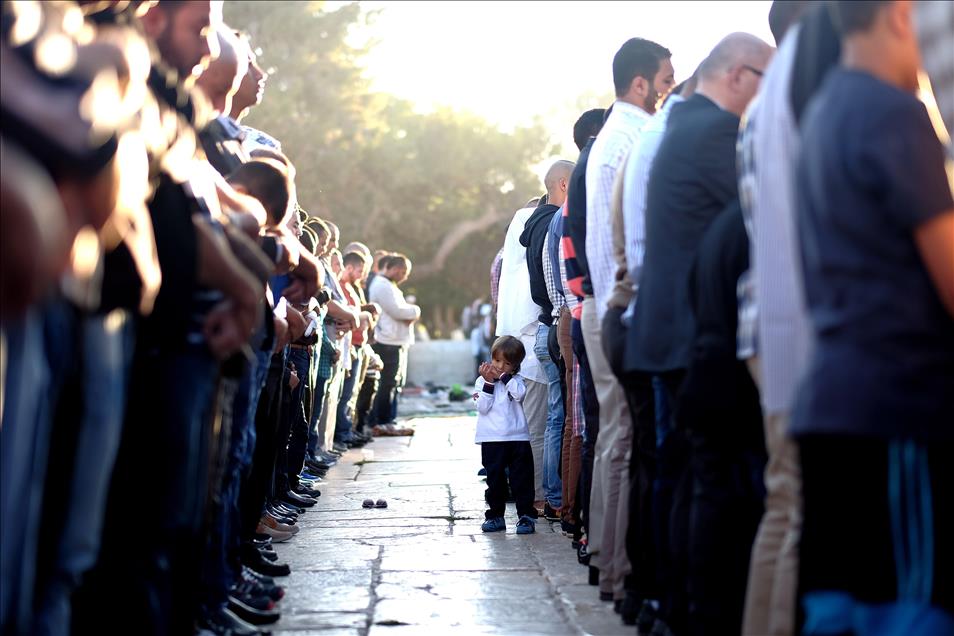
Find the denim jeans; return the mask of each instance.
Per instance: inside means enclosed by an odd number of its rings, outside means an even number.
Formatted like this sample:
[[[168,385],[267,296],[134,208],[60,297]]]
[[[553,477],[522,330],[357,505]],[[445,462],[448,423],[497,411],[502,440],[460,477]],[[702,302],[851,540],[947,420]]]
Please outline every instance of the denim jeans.
[[[360,370],[362,360],[360,352],[353,362],[350,369],[350,375],[344,380],[341,398],[338,403],[338,409],[334,442],[337,443],[349,442],[353,439],[352,430],[354,427],[352,416],[348,411],[348,406],[351,401]]]
[[[36,523],[30,523],[31,501],[42,496],[43,485],[34,480],[35,458],[42,457],[45,470],[46,447],[49,441],[49,426],[43,423],[45,395],[50,375],[44,356],[43,325],[40,311],[31,311],[22,320],[6,322],[3,329],[4,345],[7,355],[2,422],[0,477],[0,510],[5,521],[0,524],[0,573],[2,579],[0,586],[0,634],[24,632],[32,609],[32,594],[35,560],[29,553],[28,546],[37,542],[29,536]]]
[[[306,454],[308,459],[315,459],[319,450],[322,445],[322,440],[319,439],[318,426],[324,404],[324,397],[326,385],[328,381],[328,378],[317,377],[314,389],[314,402],[310,418],[309,425],[307,448]]]
[[[131,379],[124,431],[109,494],[100,563],[83,584],[74,607],[74,633],[99,630],[103,607],[113,607],[115,619],[130,633],[172,633],[190,630],[194,615],[202,548],[200,529],[207,493],[210,421],[218,364],[204,346],[194,346],[173,351],[138,350]],[[131,533],[129,524],[135,519],[136,531]],[[148,505],[144,505],[143,493],[148,493]]]
[[[310,409],[310,405],[306,404],[306,398],[310,398],[311,394],[307,387],[312,357],[309,351],[304,349],[291,349],[289,359],[294,364],[298,372],[299,384],[292,392],[291,417],[291,427],[288,441],[287,464],[286,469],[290,485],[294,488],[298,485],[298,475],[303,468],[309,437],[309,423],[308,416]]]
[[[69,634],[71,618],[71,597],[83,574],[94,566],[98,556],[108,490],[122,433],[128,375],[133,351],[133,325],[129,314],[121,309],[108,314],[83,317],[78,325],[77,341],[81,348],[71,383],[77,384],[75,396],[79,399],[79,413],[74,412],[71,404],[67,404],[67,412],[57,419],[53,434],[64,439],[52,439],[53,444],[61,444],[72,459],[54,460],[59,466],[51,465],[50,477],[57,483],[68,483],[69,489],[63,511],[45,511],[45,558],[39,559],[43,566],[38,578],[34,634]]]
[[[538,327],[534,349],[534,353],[543,368],[547,378],[548,398],[547,420],[544,438],[543,469],[543,490],[546,501],[556,510],[562,506],[562,483],[560,475],[560,457],[564,423],[565,419],[559,367],[553,362],[549,352],[549,334],[551,327],[541,323]]]

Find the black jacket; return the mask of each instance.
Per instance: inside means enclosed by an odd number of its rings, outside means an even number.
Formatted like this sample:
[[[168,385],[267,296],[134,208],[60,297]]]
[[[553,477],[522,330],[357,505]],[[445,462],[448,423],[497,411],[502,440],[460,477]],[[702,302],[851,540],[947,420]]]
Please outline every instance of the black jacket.
[[[536,208],[527,221],[523,232],[520,237],[520,244],[527,248],[527,263],[529,272],[531,296],[535,304],[541,308],[539,319],[542,324],[552,325],[552,305],[550,301],[543,270],[543,247],[552,217],[561,208],[551,204],[543,204]]]
[[[665,133],[656,156],[647,189],[646,226],[646,248],[632,328],[627,331],[625,371],[661,372],[687,368],[695,328],[689,295],[690,270],[703,236],[710,224],[738,195],[736,168],[736,143],[740,117],[722,109],[704,95],[697,93],[688,100],[673,107]]]

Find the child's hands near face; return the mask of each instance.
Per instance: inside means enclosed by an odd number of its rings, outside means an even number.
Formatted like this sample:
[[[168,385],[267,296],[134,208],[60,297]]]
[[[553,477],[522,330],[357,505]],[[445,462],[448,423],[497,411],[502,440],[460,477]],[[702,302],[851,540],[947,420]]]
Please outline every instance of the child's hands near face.
[[[490,382],[494,382],[497,378],[496,372],[492,364],[488,362],[480,364],[479,370],[479,374],[485,381]]]

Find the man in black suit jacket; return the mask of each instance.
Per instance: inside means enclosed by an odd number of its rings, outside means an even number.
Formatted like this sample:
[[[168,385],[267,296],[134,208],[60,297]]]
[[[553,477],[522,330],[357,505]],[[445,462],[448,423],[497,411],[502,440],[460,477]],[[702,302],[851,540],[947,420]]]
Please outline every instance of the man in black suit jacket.
[[[627,332],[624,365],[624,383],[634,415],[635,432],[633,453],[637,469],[633,479],[633,503],[627,545],[634,572],[640,581],[637,586],[643,599],[661,599],[664,618],[677,633],[685,624],[685,548],[688,517],[683,489],[673,495],[674,515],[669,515],[669,504],[659,500],[653,517],[653,484],[658,471],[690,486],[692,480],[683,478],[688,465],[688,444],[678,426],[668,435],[657,456],[652,378],[659,376],[673,405],[689,363],[695,324],[689,296],[690,271],[704,233],[716,216],[738,197],[735,146],[741,115],[756,91],[774,49],[754,36],[735,32],[721,41],[699,68],[699,84],[694,96],[673,108],[648,183],[646,217],[646,251],[636,299],[635,314]],[[656,551],[653,536],[670,536],[669,550]]]

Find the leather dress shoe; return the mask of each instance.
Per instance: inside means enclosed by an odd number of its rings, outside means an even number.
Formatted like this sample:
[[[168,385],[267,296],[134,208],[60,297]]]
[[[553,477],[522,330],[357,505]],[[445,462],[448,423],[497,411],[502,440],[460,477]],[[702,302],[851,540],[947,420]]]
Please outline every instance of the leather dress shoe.
[[[268,561],[259,553],[253,549],[252,551],[243,550],[242,563],[247,567],[257,573],[271,577],[281,577],[288,576],[291,570],[287,564],[281,563],[273,563]]]
[[[254,626],[241,619],[228,609],[224,607],[212,612],[201,621],[202,627],[217,635],[228,636],[257,636],[262,632]]]
[[[307,508],[313,507],[318,501],[306,496],[300,495],[290,490],[285,493],[281,498],[282,500],[292,504]]]

